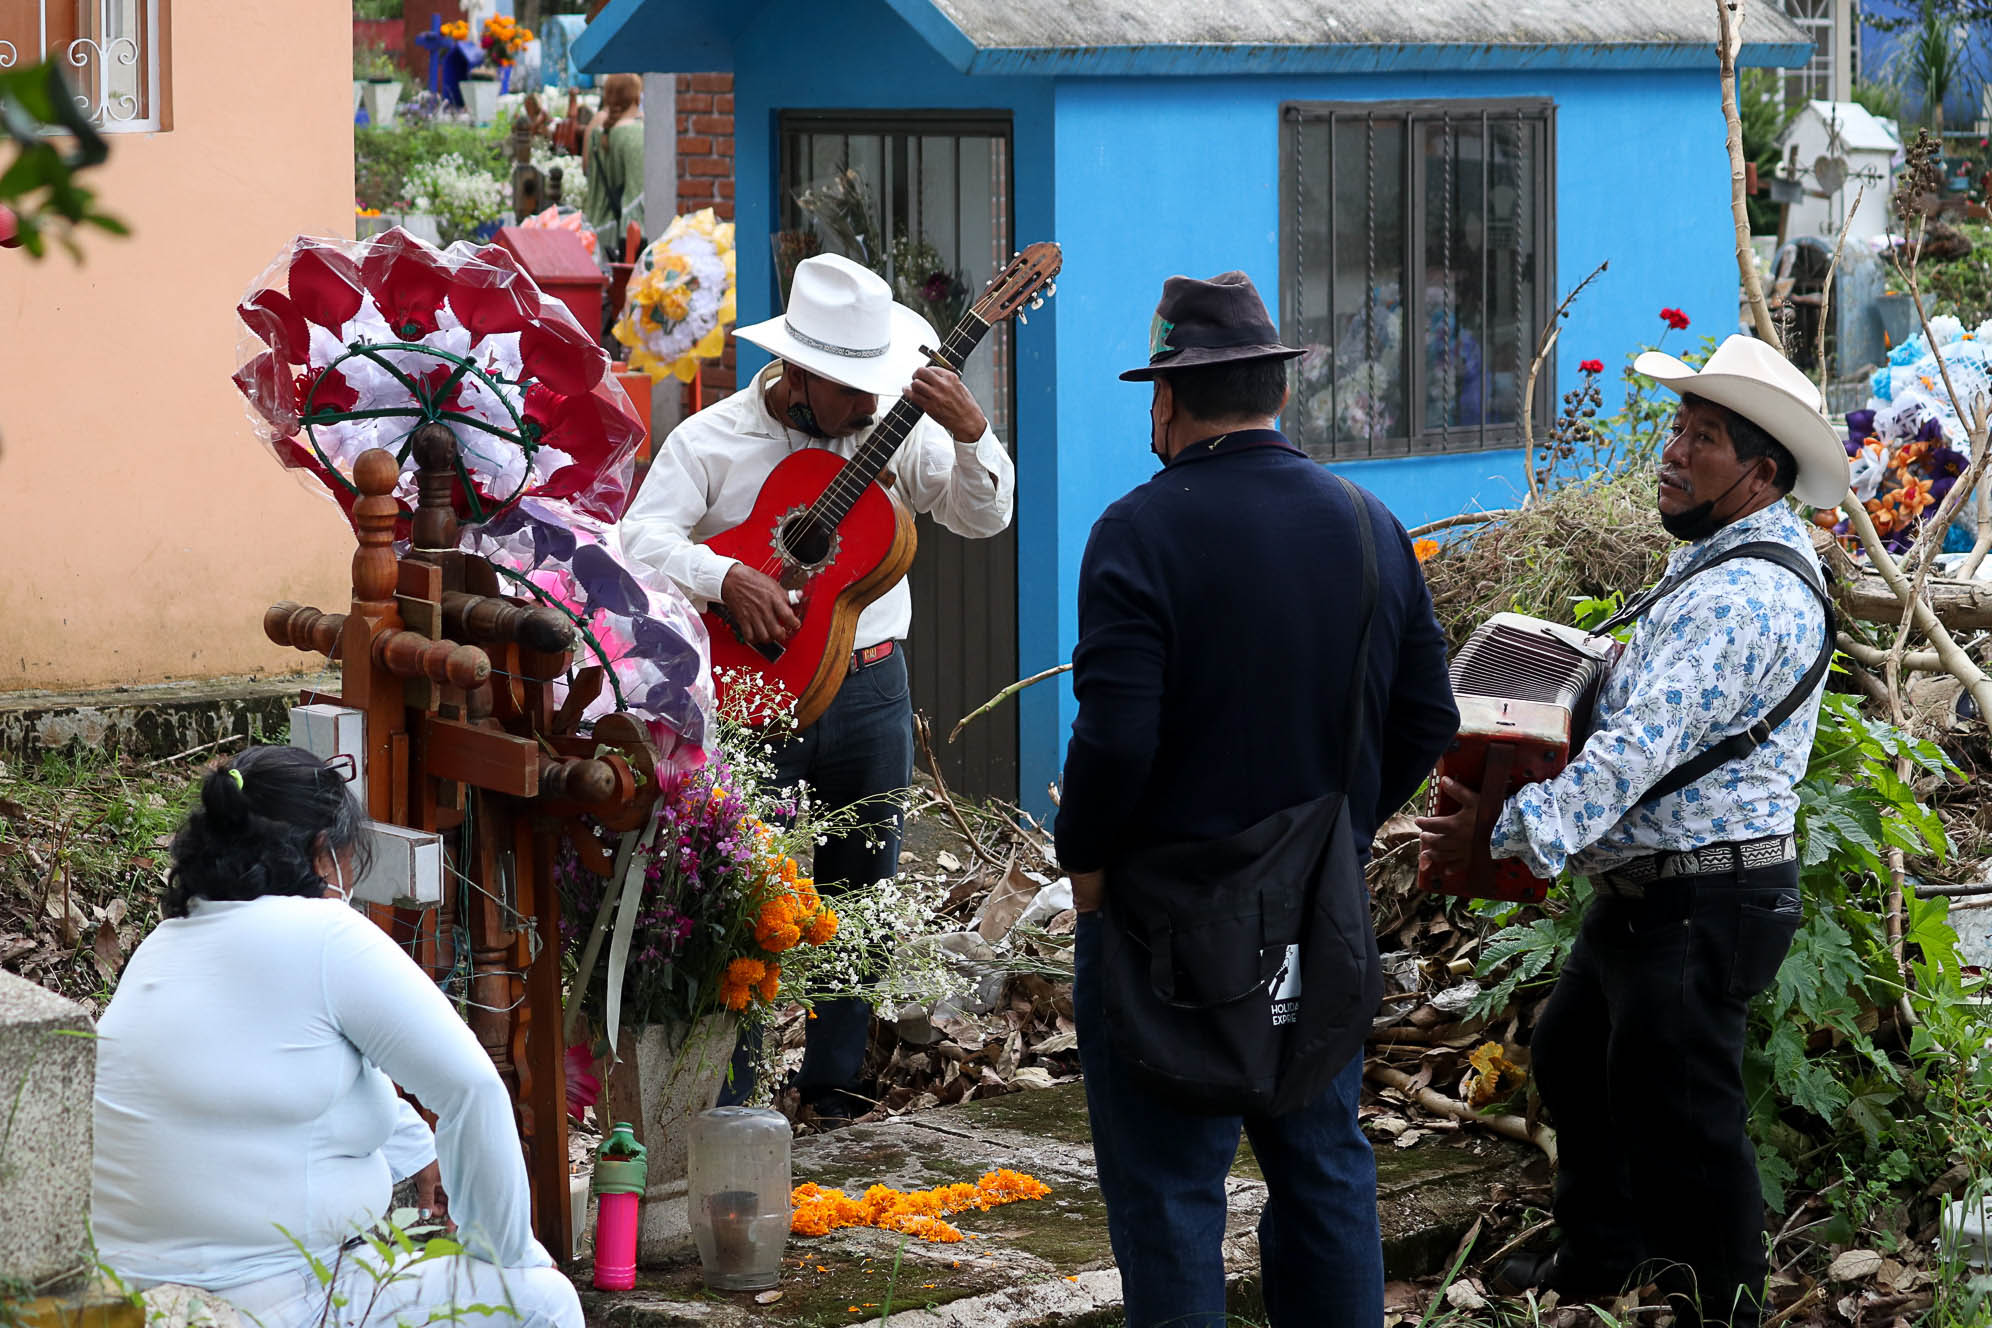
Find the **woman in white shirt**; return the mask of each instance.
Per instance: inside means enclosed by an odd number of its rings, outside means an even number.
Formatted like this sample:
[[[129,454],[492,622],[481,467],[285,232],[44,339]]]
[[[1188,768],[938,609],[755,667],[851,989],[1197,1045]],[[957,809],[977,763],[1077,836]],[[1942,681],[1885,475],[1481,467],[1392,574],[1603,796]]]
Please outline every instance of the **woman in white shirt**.
[[[420,1323],[475,1305],[500,1306],[499,1318],[543,1328],[581,1328],[577,1293],[531,1234],[528,1181],[508,1095],[490,1059],[433,982],[385,934],[345,902],[364,862],[365,822],[340,773],[297,747],[257,747],[205,777],[199,804],[174,839],[164,921],[136,951],[98,1028],[93,1223],[101,1259],[136,1287],[171,1281],[212,1290],[267,1328],[319,1325],[329,1297],[305,1254],[335,1272],[338,1297],[325,1325]],[[431,1209],[447,1208],[467,1253],[415,1263],[381,1291],[358,1263],[377,1259],[354,1239],[387,1211],[394,1181],[413,1176]],[[434,1137],[392,1085],[401,1083],[438,1118]]]

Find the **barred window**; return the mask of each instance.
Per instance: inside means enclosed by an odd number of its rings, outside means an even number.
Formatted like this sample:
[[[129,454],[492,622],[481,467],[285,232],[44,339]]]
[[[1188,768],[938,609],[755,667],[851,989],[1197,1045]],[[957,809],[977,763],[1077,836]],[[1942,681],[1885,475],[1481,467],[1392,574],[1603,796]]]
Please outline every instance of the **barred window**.
[[[1486,102],[1290,103],[1283,107],[1282,325],[1286,343],[1307,349],[1294,367],[1293,396],[1283,421],[1291,438],[1324,461],[1518,447],[1520,402],[1553,285],[1553,104],[1540,99]],[[1537,432],[1545,429],[1555,392],[1547,365],[1535,393]]]
[[[74,90],[78,107],[100,132],[146,132],[170,128],[170,59],[166,47],[170,31],[169,0],[0,0],[0,70],[54,60]]]

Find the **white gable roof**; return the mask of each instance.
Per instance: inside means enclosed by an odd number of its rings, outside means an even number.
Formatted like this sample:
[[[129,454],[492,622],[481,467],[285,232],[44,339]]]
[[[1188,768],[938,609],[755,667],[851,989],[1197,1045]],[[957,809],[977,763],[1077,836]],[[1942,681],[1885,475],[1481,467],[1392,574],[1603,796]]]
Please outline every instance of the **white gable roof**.
[[[1857,103],[1814,100],[1808,102],[1794,119],[1781,140],[1781,144],[1789,142],[1808,118],[1815,119],[1814,134],[1837,137],[1844,150],[1880,152],[1892,155],[1901,149],[1900,141],[1888,125]]]

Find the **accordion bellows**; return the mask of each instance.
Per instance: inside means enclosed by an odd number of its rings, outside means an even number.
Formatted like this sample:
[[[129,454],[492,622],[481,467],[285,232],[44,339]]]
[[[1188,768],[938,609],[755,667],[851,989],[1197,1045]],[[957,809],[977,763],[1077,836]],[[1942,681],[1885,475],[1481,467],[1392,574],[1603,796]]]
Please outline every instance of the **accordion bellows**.
[[[1542,900],[1549,884],[1518,861],[1489,858],[1491,834],[1504,801],[1520,786],[1555,776],[1587,735],[1597,690],[1618,650],[1616,641],[1517,613],[1495,614],[1472,634],[1451,663],[1450,675],[1462,722],[1458,738],[1440,760],[1436,772],[1481,792],[1472,863],[1463,871],[1445,874],[1420,870],[1419,885],[1432,893],[1532,902]],[[1434,814],[1445,815],[1457,809],[1457,802],[1435,789]]]

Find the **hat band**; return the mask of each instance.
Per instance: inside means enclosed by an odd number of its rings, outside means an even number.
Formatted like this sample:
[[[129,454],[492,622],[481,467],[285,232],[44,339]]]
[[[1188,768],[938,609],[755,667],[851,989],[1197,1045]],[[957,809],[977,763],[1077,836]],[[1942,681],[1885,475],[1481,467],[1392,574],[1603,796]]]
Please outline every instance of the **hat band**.
[[[1166,349],[1171,352],[1192,348],[1203,349],[1228,349],[1279,344],[1278,331],[1270,324],[1249,324],[1242,326],[1187,325],[1178,323],[1167,334]],[[1151,359],[1163,352],[1152,352]]]
[[[842,357],[865,359],[883,357],[890,348],[890,343],[871,349],[850,348],[819,340],[802,332],[788,319],[784,316],[783,327],[793,339],[810,348]]]

